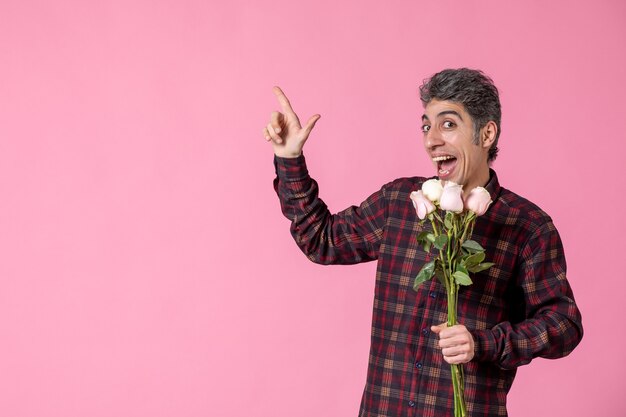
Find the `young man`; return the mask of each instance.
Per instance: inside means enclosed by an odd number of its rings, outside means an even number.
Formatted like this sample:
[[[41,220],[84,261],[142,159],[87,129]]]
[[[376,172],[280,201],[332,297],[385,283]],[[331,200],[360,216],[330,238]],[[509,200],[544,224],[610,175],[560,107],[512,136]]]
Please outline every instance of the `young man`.
[[[446,289],[435,279],[425,282],[415,293],[411,283],[427,259],[415,238],[422,229],[409,197],[428,178],[418,177],[398,179],[385,185],[362,203],[332,215],[318,195],[318,185],[308,174],[302,149],[320,115],[315,115],[302,127],[286,96],[277,86],[274,90],[283,112],[274,112],[263,134],[273,146],[277,176],[274,183],[284,215],[292,221],[291,232],[298,245],[312,261],[324,264],[349,264],[377,260],[377,269],[369,367],[359,415],[363,417],[400,416],[452,416],[454,408],[449,363],[465,364],[465,396],[470,416],[506,416],[506,396],[519,366],[529,363],[534,357],[557,358],[569,354],[582,339],[581,317],[568,282],[562,244],[550,217],[531,202],[502,187],[490,165],[497,155],[501,113],[498,92],[492,81],[481,72],[464,68],[436,73],[420,87],[420,94],[425,110],[422,118],[425,149],[433,161],[436,175],[443,181],[452,181],[462,185],[465,193],[479,185],[489,190],[493,202],[486,213],[477,219],[472,237],[486,249],[487,259],[496,264],[486,271],[473,275],[473,285],[462,288],[458,296],[459,325],[446,328]]]

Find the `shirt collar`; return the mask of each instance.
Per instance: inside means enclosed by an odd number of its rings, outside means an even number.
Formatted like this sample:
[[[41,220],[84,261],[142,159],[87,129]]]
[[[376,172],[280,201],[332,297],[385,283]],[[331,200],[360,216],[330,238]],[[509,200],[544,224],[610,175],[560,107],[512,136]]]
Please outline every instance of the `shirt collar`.
[[[496,172],[491,168],[489,169],[490,177],[488,182],[484,187],[489,193],[493,202],[495,202],[499,196],[501,189],[497,176]]]

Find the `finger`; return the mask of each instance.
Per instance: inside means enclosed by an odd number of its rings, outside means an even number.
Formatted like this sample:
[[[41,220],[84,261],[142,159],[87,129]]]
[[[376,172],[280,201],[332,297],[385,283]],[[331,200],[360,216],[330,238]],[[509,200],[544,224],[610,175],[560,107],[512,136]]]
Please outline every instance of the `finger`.
[[[442,347],[447,347],[460,345],[467,344],[471,343],[471,336],[468,332],[460,333],[448,333],[449,328],[442,331],[439,335],[439,342]]]
[[[275,143],[280,144],[283,142],[282,138],[278,135],[277,135],[272,126],[271,124],[272,123],[268,124],[266,128],[271,138]]]
[[[269,133],[267,128],[265,126],[262,131],[263,133],[264,138],[268,141],[272,140],[271,139],[271,137]]]
[[[317,115],[312,116],[307,122],[304,128],[306,135],[308,136],[314,127],[317,122],[321,117],[319,114],[315,114]]]
[[[447,363],[452,364],[464,364],[470,362],[472,358],[468,355],[459,355],[450,357],[444,355],[444,359]]]
[[[474,352],[470,347],[464,349],[448,350],[442,350],[443,356],[445,361],[449,363],[466,363],[472,360],[474,356]]]
[[[446,357],[452,357],[462,355],[467,355],[469,352],[469,346],[467,345],[462,345],[458,346],[443,348],[442,350],[442,354]]]
[[[456,325],[448,327],[447,325],[442,328],[440,335],[440,338],[449,338],[454,337],[460,335],[467,334],[467,329],[462,325]]]
[[[443,323],[435,326],[431,326],[431,331],[439,335],[446,327],[447,329],[447,323]]]
[[[438,344],[439,347],[443,349],[450,348],[455,348],[468,344],[469,342],[458,339],[439,339]]]
[[[272,111],[270,122],[276,134],[280,133],[282,129],[282,125],[284,118],[283,114],[279,112],[275,111],[273,113]]]
[[[273,87],[273,91],[279,102],[283,111],[283,112],[288,113],[295,116],[295,112],[291,106],[290,102],[282,90],[278,86],[274,86],[276,87]]]

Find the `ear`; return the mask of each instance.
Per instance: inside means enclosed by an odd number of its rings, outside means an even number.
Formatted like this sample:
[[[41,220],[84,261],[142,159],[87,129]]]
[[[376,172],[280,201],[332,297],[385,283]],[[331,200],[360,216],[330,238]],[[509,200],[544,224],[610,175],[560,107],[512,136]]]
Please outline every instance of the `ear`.
[[[496,138],[498,129],[496,124],[494,121],[490,121],[480,130],[480,145],[484,148],[489,149],[494,142]]]

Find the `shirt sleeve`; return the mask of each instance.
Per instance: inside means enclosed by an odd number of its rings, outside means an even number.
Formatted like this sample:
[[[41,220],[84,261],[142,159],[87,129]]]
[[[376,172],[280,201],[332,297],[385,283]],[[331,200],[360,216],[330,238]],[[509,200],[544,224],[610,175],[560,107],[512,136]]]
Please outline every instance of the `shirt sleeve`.
[[[496,362],[502,369],[512,369],[528,363],[535,357],[540,357],[553,359],[568,355],[579,343],[583,335],[583,331],[580,311],[576,305],[571,288],[566,278],[566,264],[562,244],[557,231],[552,222],[548,221],[536,230],[520,252],[521,263],[517,285],[523,295],[523,307],[526,319],[518,323],[503,322],[490,329],[472,331],[475,341],[475,360]]]
[[[387,205],[386,192],[384,188],[373,194],[358,206],[352,206],[336,214],[331,214],[326,205],[318,196],[318,185],[309,175],[303,155],[296,158],[274,158],[277,177],[274,181],[274,187],[279,197],[283,214],[291,221],[291,234],[302,251],[311,261],[322,264],[353,264],[377,259],[378,251],[383,234]]]

